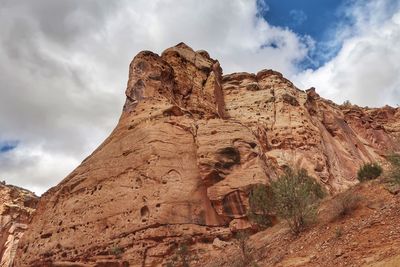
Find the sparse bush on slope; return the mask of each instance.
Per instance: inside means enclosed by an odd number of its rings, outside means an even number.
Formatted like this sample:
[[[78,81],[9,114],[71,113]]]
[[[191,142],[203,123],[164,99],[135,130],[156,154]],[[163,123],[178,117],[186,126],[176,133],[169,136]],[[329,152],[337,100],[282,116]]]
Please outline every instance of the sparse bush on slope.
[[[267,227],[271,225],[271,222],[269,214],[273,211],[273,197],[270,188],[264,185],[259,184],[253,187],[252,191],[250,192],[249,199],[250,209],[248,213],[248,217],[251,221],[256,223],[262,227]]]
[[[253,263],[253,257],[251,251],[251,250],[248,244],[249,234],[245,232],[239,232],[236,237],[238,241],[238,245],[240,250],[241,255],[240,256],[235,262],[234,266],[237,267],[243,267],[248,266],[252,261]]]
[[[315,220],[319,200],[324,196],[324,192],[319,184],[313,178],[308,175],[306,170],[302,169],[298,170],[294,170],[291,168],[287,168],[284,175],[283,175],[276,181],[271,184],[273,195],[275,212],[282,218],[286,219],[293,233],[298,234],[306,226]]]
[[[342,105],[345,107],[351,107],[352,105],[352,104],[349,100],[345,100]]]
[[[116,256],[118,258],[120,258],[124,251],[123,249],[117,246],[112,247],[109,251],[109,254]]]
[[[382,167],[377,163],[367,163],[360,167],[360,168],[357,174],[357,177],[360,182],[375,179],[381,175],[382,171]]]
[[[400,184],[400,155],[398,154],[392,154],[388,156],[388,159],[391,165],[388,175],[390,181],[396,184]]]
[[[361,199],[361,197],[356,194],[352,191],[347,191],[338,195],[334,200],[332,209],[333,219],[343,217],[350,214],[355,210],[357,209],[360,203]]]

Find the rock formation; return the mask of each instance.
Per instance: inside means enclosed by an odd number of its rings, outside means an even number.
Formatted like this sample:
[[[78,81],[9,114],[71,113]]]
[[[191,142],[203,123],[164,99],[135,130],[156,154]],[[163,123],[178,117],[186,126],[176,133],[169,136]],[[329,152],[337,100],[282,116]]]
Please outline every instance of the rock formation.
[[[35,209],[38,199],[33,193],[23,189],[0,182],[0,267],[13,267],[13,262],[19,241],[25,231]]]
[[[195,51],[182,43],[165,51],[160,55],[147,51],[139,53],[131,62],[126,93],[126,101],[119,123],[109,137],[63,181],[42,196],[32,223],[20,242],[15,266],[155,266],[164,264],[181,243],[200,244],[206,249],[229,239],[236,230],[251,227],[247,219],[249,190],[256,184],[267,184],[278,176],[283,166],[292,165],[305,168],[331,193],[339,192],[356,183],[356,172],[363,162],[376,161],[385,163],[385,154],[391,151],[399,151],[400,123],[400,110],[389,107],[374,109],[337,105],[320,97],[313,88],[306,91],[299,90],[279,73],[271,70],[262,70],[256,74],[236,73],[223,76],[219,62],[213,59],[204,51]]]

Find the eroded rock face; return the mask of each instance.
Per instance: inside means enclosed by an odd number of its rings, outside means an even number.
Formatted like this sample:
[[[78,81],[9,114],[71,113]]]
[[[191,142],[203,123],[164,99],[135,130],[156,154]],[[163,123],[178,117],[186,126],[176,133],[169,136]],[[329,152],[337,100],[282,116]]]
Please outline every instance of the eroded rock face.
[[[38,199],[32,192],[0,182],[0,267],[12,267],[19,241],[27,227],[30,220],[35,209]]]
[[[399,151],[400,147],[399,139],[400,113],[399,109],[387,107],[380,109],[370,109],[353,106],[347,107],[337,105],[320,97],[313,88],[306,91],[301,91],[279,73],[269,70],[263,70],[256,74],[239,73],[224,76],[223,83],[227,113],[232,117],[239,120],[254,131],[261,131],[262,135],[258,138],[265,148],[267,157],[277,162],[280,167],[288,164],[306,168],[312,176],[318,178],[325,187],[332,193],[341,191],[356,183],[356,176],[359,166],[366,162],[385,162],[384,156],[390,152]]]
[[[196,52],[182,43],[158,55],[147,51],[140,53],[132,60],[126,94],[127,98],[119,123],[113,132],[96,151],[58,185],[43,195],[32,223],[20,242],[15,266],[154,266],[165,264],[180,243],[201,244],[211,247],[215,238],[227,241],[235,230],[251,227],[246,218],[248,207],[248,194],[254,184],[267,184],[278,176],[282,167],[292,165],[304,168],[332,193],[340,191],[355,183],[358,166],[367,161],[383,161],[387,150],[399,150],[400,110],[387,107],[382,109],[365,109],[339,106],[318,96],[314,89],[301,91],[279,73],[269,70],[263,70],[256,74],[238,73],[223,76],[219,63],[203,51]]]

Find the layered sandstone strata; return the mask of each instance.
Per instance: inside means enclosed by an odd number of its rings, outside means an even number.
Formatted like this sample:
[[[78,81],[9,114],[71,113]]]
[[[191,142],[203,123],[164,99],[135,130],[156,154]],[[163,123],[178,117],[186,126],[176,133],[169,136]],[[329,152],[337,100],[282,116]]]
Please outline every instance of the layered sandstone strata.
[[[35,209],[38,199],[33,193],[23,189],[0,182],[0,267],[9,267],[13,266],[13,262],[19,241],[27,227],[30,220]]]
[[[148,51],[140,52],[131,62],[125,104],[118,124],[110,136],[62,182],[43,195],[32,223],[19,245],[16,266],[152,266],[165,264],[180,243],[210,245],[214,239],[228,240],[236,230],[251,227],[246,218],[248,210],[248,194],[254,184],[266,184],[277,177],[284,166],[291,165],[306,168],[331,194],[340,191],[356,183],[356,171],[363,162],[372,161],[386,162],[384,156],[389,150],[399,151],[400,113],[398,109],[387,107],[380,109],[365,109],[354,106],[346,107],[337,105],[318,96],[314,89],[301,91],[280,74],[271,70],[262,70],[256,74],[238,73],[223,76],[221,66],[204,51],[195,51],[182,43],[163,52],[161,56]]]

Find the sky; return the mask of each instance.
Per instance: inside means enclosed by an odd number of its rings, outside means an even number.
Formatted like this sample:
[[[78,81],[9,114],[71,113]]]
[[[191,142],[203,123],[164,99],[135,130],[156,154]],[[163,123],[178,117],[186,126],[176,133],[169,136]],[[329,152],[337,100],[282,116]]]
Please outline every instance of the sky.
[[[338,103],[348,100],[355,104],[374,107],[386,105],[398,106],[400,100],[400,0],[190,0],[115,0],[70,0],[66,1],[42,0],[0,0],[0,180],[30,189],[36,193],[41,194],[58,183],[75,168],[107,137],[115,126],[122,110],[130,60],[141,50],[151,50],[157,53],[182,41],[195,49],[206,49],[213,58],[219,59],[225,74],[240,71],[256,72],[262,69],[271,68],[281,72],[301,89],[315,87],[319,94]]]

